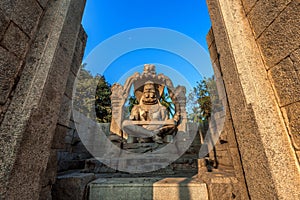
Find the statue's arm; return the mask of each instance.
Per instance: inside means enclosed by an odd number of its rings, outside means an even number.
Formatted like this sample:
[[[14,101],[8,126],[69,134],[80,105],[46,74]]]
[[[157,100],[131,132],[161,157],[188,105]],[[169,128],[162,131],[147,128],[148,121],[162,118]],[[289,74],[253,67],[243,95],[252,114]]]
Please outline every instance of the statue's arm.
[[[172,124],[177,125],[177,120],[175,119],[170,119],[169,117],[169,113],[165,107],[164,106],[162,110],[161,108],[162,118],[162,120],[167,122],[170,123],[174,123]]]
[[[132,120],[139,120],[139,110],[137,106],[134,106],[131,111],[131,113],[129,119]]]

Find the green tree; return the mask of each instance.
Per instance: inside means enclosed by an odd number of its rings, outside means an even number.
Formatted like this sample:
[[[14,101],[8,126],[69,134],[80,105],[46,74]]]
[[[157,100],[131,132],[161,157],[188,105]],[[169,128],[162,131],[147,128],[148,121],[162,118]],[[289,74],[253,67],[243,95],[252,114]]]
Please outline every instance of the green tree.
[[[106,81],[104,76],[100,75],[93,76],[90,71],[85,69],[86,64],[83,64],[77,78],[76,87],[76,94],[74,95],[74,99],[73,104],[75,109],[86,116],[90,118],[96,119],[98,122],[102,123],[111,122],[111,107],[110,96],[111,92],[110,89],[111,88],[110,84]],[[92,115],[96,112],[96,116]]]
[[[95,108],[97,119],[98,122],[103,123],[107,123],[111,121],[112,114],[111,111],[111,99],[110,101],[111,89],[110,91],[111,86],[106,80],[104,76],[102,75],[97,75],[98,84],[97,85],[95,97]]]
[[[73,104],[74,108],[81,113],[88,117],[92,118],[91,114],[93,109],[94,109],[93,103],[94,99],[95,87],[97,85],[97,81],[88,70],[85,69],[86,64],[83,64],[79,73],[77,77],[76,84],[76,92],[73,98],[74,99]]]
[[[165,106],[170,116],[170,118],[173,118],[175,114],[175,106],[170,97],[168,92],[163,92],[163,93],[160,99],[160,103],[164,106]]]
[[[209,82],[213,80],[211,79],[204,79],[201,81],[197,83],[199,84],[195,87],[194,88],[194,93],[195,93],[197,98],[197,102],[199,106],[200,110],[200,115],[202,119],[202,120],[206,120],[210,117],[211,113],[212,104],[211,102],[211,98],[209,90]]]
[[[208,121],[210,117],[212,112],[216,112],[221,110],[223,108],[218,96],[216,84],[214,77],[210,77],[212,78],[205,78],[199,82],[197,82],[197,84],[193,89],[193,91],[189,94],[188,99],[189,104],[192,105],[191,112],[189,115],[189,119],[190,121],[203,123]]]

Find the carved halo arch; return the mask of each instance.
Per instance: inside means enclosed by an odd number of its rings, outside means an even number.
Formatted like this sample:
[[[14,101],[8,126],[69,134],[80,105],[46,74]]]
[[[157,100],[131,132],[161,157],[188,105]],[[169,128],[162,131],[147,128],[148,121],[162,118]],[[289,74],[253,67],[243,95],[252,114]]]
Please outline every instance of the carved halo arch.
[[[111,95],[112,111],[112,119],[110,128],[110,132],[118,135],[126,139],[127,139],[128,135],[124,134],[121,128],[122,121],[124,120],[124,105],[130,93],[130,89],[133,85],[136,96],[136,91],[141,90],[146,82],[150,81],[157,85],[160,95],[161,95],[165,87],[166,87],[173,102],[175,106],[175,113],[174,118],[177,118],[178,124],[178,130],[185,132],[186,128],[187,119],[186,106],[186,90],[184,86],[177,86],[175,89],[171,80],[171,79],[163,74],[156,74],[155,66],[151,64],[145,64],[143,73],[141,74],[137,72],[128,78],[123,86],[117,83],[113,84],[111,89],[112,93]]]

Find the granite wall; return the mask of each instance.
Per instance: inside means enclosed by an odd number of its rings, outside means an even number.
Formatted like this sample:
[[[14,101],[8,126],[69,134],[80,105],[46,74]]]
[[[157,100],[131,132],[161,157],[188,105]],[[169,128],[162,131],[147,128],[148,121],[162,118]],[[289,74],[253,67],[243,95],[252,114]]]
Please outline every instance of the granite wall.
[[[207,0],[212,24],[212,29],[208,35],[208,42],[215,73],[217,68],[220,72],[220,76],[224,83],[226,95],[228,99],[228,108],[231,116],[233,128],[237,143],[238,151],[241,157],[242,168],[248,193],[251,199],[299,199],[300,176],[299,163],[296,156],[299,133],[299,113],[299,106],[297,107],[299,92],[299,65],[297,61],[297,52],[299,48],[299,14],[299,1],[239,0],[235,1],[227,0],[223,1]]]
[[[279,106],[292,141],[293,147],[298,157],[298,161],[300,161],[300,19],[299,15],[300,9],[300,2],[295,0],[271,1],[254,1],[251,3],[245,0],[244,4],[246,16],[252,28],[255,39],[260,49],[265,65],[266,70],[273,89],[275,92],[277,102]]]
[[[0,102],[0,147],[1,151],[0,174],[0,199],[49,199],[52,181],[56,175],[56,161],[53,169],[53,161],[56,157],[56,150],[60,148],[59,142],[69,127],[70,109],[73,83],[80,65],[86,40],[86,36],[80,24],[85,4],[85,0],[68,0],[58,1],[36,0],[18,0],[10,1],[5,0],[0,2],[0,89],[1,93]]]
[[[25,63],[25,58],[34,39],[36,34],[38,25],[45,11],[45,8],[47,1],[30,0],[22,1],[15,1],[5,0],[0,2],[0,66],[0,94],[1,92],[0,101],[0,124],[3,120],[4,116],[10,103],[24,67]]]

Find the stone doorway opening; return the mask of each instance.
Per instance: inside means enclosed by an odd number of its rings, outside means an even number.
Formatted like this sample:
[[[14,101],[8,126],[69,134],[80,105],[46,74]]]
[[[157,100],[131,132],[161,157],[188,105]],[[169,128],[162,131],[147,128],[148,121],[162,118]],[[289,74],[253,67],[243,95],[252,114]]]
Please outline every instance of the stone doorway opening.
[[[225,120],[225,109],[222,109],[224,113],[220,112],[214,113],[209,127],[207,126],[199,129],[197,124],[189,124],[184,126],[190,126],[189,130],[195,129],[197,132],[196,137],[193,138],[192,144],[185,154],[178,159],[166,168],[156,172],[133,174],[123,173],[100,162],[96,158],[92,158],[88,151],[80,140],[80,134],[77,133],[76,128],[76,124],[82,123],[71,118],[71,126],[72,130],[67,137],[69,141],[67,145],[69,149],[61,151],[59,151],[59,167],[60,165],[59,174],[56,184],[53,189],[54,193],[58,192],[59,195],[56,194],[56,198],[63,195],[59,193],[62,189],[66,193],[63,189],[67,179],[74,183],[73,179],[85,180],[82,184],[86,186],[88,182],[97,178],[110,178],[114,183],[113,178],[133,178],[162,177],[150,184],[151,186],[163,178],[182,177],[189,179],[193,177],[202,183],[205,179],[208,183],[212,178],[210,174],[204,175],[209,171],[214,171],[216,175],[212,176],[223,176],[229,180],[234,180],[235,176],[233,170],[233,165],[231,156],[229,150],[227,132],[222,134],[223,136],[218,148],[213,147],[217,139],[213,137],[207,137],[202,132],[207,132],[210,127],[208,135],[212,135],[218,130],[219,124],[215,122],[222,118]],[[214,152],[209,154],[204,158],[198,160],[201,144],[207,143],[206,148],[207,149],[213,148]],[[105,135],[109,137],[111,130],[111,125],[108,123],[101,123],[100,129],[104,131]],[[84,190],[80,192],[81,196],[86,194],[86,187],[81,186]],[[113,144],[123,149],[123,142]],[[217,87],[222,87],[222,80],[219,80]],[[223,101],[227,101],[226,95],[222,94]],[[179,182],[186,183],[190,181],[185,181],[180,179]],[[223,168],[224,173],[219,171],[219,168]],[[73,190],[71,190],[67,195],[71,195]],[[117,115],[122,116],[118,110]],[[89,76],[93,77],[92,71]],[[126,182],[130,179],[123,179]],[[116,116],[111,118],[120,118]],[[203,176],[201,180],[198,177]],[[210,43],[208,47],[212,47]],[[90,63],[83,63],[88,65]],[[92,128],[86,128],[92,130]]]
[[[214,150],[206,158],[198,160],[197,173],[192,179],[182,177],[175,179],[152,179],[136,177],[135,181],[120,178],[124,173],[108,181],[98,180],[89,186],[97,191],[88,195],[86,185],[104,173],[84,173],[95,170],[103,170],[112,174],[119,173],[91,160],[86,160],[92,156],[85,148],[75,130],[78,122],[71,116],[74,83],[82,62],[87,36],[81,24],[85,1],[69,0],[61,1],[28,0],[24,1],[4,1],[0,3],[0,57],[1,61],[0,82],[0,133],[1,137],[0,188],[0,199],[45,199],[60,198],[56,195],[59,190],[68,198],[99,197],[105,187],[120,186],[121,192],[124,185],[137,184],[134,192],[155,198],[164,197],[162,193],[174,193],[177,198],[200,196],[190,187],[198,188],[205,199],[297,199],[299,195],[299,122],[298,117],[299,105],[298,77],[299,59],[299,2],[290,0],[271,6],[262,0],[252,1],[245,0],[229,1],[207,0],[213,27],[207,34],[207,46],[209,50],[217,87],[224,85],[223,93],[219,93],[220,100],[227,103],[223,110],[209,116],[212,122],[207,129],[212,133],[222,133],[219,138],[209,137],[208,142],[200,135],[201,147]],[[155,19],[155,13],[144,12],[137,16],[132,12],[127,15],[139,19],[149,15]],[[168,66],[185,63],[169,55],[164,56],[174,62]],[[100,129],[109,134],[110,125],[103,123]],[[216,119],[224,119],[224,128],[220,130]],[[188,25],[190,21],[175,20],[173,25],[180,24]],[[182,49],[186,45],[178,40],[168,46],[179,45]],[[110,51],[104,51],[105,55],[110,55],[120,48],[115,47]],[[183,57],[188,58],[193,54],[187,51],[182,51]],[[125,37],[130,43],[137,37]],[[145,121],[135,123],[142,126],[148,125]],[[129,67],[141,65],[139,59],[135,59],[137,63]],[[159,43],[168,42],[171,37],[167,37]],[[63,173],[64,170],[76,170],[72,173]],[[153,63],[153,60],[143,60],[143,63]],[[57,178],[57,169],[61,169],[61,173]],[[145,106],[147,113],[152,106]],[[193,78],[193,73],[189,73],[189,80]],[[155,112],[143,118],[153,117]],[[182,12],[175,12],[176,16],[180,16]],[[146,190],[140,190],[144,184]],[[85,124],[92,124],[87,119]],[[121,23],[118,27],[124,28]],[[179,67],[178,70],[187,68]],[[138,57],[145,59],[149,57]]]
[[[106,166],[102,163],[100,163],[97,159],[91,158],[87,160],[87,158],[91,157],[80,140],[80,136],[75,129],[78,122],[71,118],[70,129],[66,137],[68,141],[66,142],[68,147],[61,151],[58,151],[61,156],[58,157],[59,174],[63,177],[67,177],[64,171],[80,169],[79,172],[85,172],[84,176],[91,172],[97,175],[91,175],[92,178],[106,174],[107,177],[110,172],[110,176],[120,176],[130,177],[131,175],[122,174],[116,170]],[[170,166],[169,165],[169,169],[164,169],[160,172],[148,173],[144,175],[140,174],[137,176],[146,176],[146,177],[158,175],[165,177],[175,176],[180,177],[190,177],[197,175],[198,171],[198,153],[200,149],[201,143],[200,139],[200,135],[197,133],[192,145],[186,154],[179,159]],[[109,134],[109,123],[101,123],[101,129],[105,131],[107,136]],[[194,125],[188,125],[192,127],[191,129],[195,129]],[[93,37],[93,34],[88,36]],[[191,91],[187,91],[188,94]],[[78,177],[78,174],[74,175]],[[201,11],[199,9],[199,14]],[[183,123],[187,123],[186,121]]]

